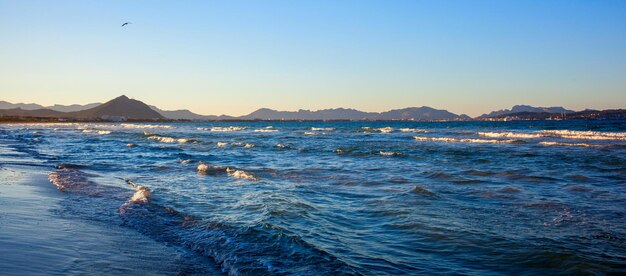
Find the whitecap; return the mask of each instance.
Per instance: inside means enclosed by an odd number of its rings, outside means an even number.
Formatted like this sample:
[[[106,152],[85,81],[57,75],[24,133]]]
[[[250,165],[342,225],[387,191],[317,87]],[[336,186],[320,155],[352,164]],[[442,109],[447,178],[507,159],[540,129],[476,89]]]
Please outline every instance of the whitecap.
[[[422,133],[427,133],[428,131],[424,129],[410,128],[401,128],[399,129],[401,132],[405,132]]]
[[[210,174],[221,173],[225,172],[228,168],[227,167],[219,166],[214,166],[207,163],[201,162],[200,162],[197,167],[196,170],[197,168],[198,173],[203,174]]]
[[[595,140],[615,140],[626,141],[626,133],[622,132],[609,132],[587,131],[563,130],[542,130],[541,133],[551,136],[559,137],[567,139]]]
[[[89,129],[85,129],[81,131],[84,133],[95,133],[100,135],[104,135],[112,133],[110,132],[112,131],[104,130],[99,130]]]
[[[198,128],[198,130],[208,130],[214,132],[230,132],[241,131],[247,129],[246,127],[229,126],[227,127],[220,127],[202,128]]]
[[[363,131],[366,132],[373,132],[390,133],[394,131],[395,130],[391,127],[376,128],[368,127],[362,127]]]
[[[146,187],[137,184],[129,180],[125,181],[134,188],[135,188],[135,192],[130,199],[129,202],[136,203],[145,203],[149,202],[149,198],[151,197],[151,193],[149,189]]]
[[[593,147],[596,145],[593,145],[585,143],[567,143],[557,142],[546,141],[538,143],[545,146],[553,146],[580,147]]]
[[[383,127],[385,128],[381,128],[375,129],[383,133],[390,133],[394,131],[394,129],[390,127]]]
[[[278,130],[276,129],[270,129],[266,128],[264,129],[255,129],[254,132],[268,133],[273,132],[278,132]]]
[[[226,168],[226,172],[227,172],[229,176],[236,178],[243,179],[247,179],[253,181],[259,181],[259,178],[251,173],[241,170],[232,169],[230,168]]]
[[[478,135],[486,137],[495,138],[540,138],[545,137],[545,135],[538,133],[533,133],[511,132],[478,132]]]
[[[502,144],[516,143],[519,140],[501,140],[481,139],[477,139],[463,138],[463,139],[447,137],[426,137],[414,136],[413,138],[418,141],[429,141],[438,142],[461,143],[483,143]]]
[[[175,143],[175,142],[183,144],[186,143],[190,142],[192,140],[185,138],[177,138],[164,136],[152,135],[153,136],[149,136],[148,139],[155,140],[159,142],[168,143]]]
[[[126,123],[119,125],[124,128],[139,129],[170,129],[175,127],[168,125],[162,125],[142,124],[138,124]]]

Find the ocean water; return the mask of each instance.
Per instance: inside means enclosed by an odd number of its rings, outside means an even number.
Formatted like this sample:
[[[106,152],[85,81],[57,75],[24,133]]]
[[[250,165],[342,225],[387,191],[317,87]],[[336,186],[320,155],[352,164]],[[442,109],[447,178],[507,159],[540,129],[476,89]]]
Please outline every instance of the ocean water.
[[[120,226],[132,237],[139,236],[174,249],[162,254],[180,254],[171,259],[185,258],[184,274],[202,274],[209,270],[232,274],[295,274],[306,275],[373,274],[483,274],[626,273],[626,121],[530,121],[526,122],[450,122],[444,123],[376,122],[138,123],[134,124],[104,123],[33,124],[0,125],[0,143],[8,150],[0,151],[0,166],[15,165],[41,167],[49,172],[50,185],[55,185],[62,200],[50,213],[68,220]],[[108,245],[95,243],[95,249]]]

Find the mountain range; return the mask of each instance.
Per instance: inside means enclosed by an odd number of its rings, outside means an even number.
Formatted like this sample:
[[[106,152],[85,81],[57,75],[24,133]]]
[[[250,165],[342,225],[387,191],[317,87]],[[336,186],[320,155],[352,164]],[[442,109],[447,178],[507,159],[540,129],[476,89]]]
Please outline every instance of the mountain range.
[[[484,114],[476,118],[479,119],[497,117],[502,115],[506,115],[525,112],[536,113],[556,113],[561,114],[572,113],[576,111],[566,109],[562,107],[534,107],[527,105],[516,105],[509,109],[504,109],[496,111],[493,111],[488,114]]]
[[[66,112],[70,112],[79,111],[95,107],[103,103],[92,103],[84,105],[75,104],[69,105],[61,105],[57,104],[50,106],[43,106],[38,104],[30,103],[29,104],[21,103],[14,104],[4,101],[0,101],[0,109],[12,109],[19,108],[25,110],[50,109],[54,111]]]
[[[0,117],[33,117],[79,119],[85,120],[92,119],[117,120],[123,119],[138,120],[269,120],[349,120],[353,121],[364,120],[393,120],[416,121],[448,121],[471,120],[472,118],[464,114],[458,115],[447,111],[424,106],[391,110],[383,112],[367,112],[346,108],[325,109],[314,111],[301,109],[297,111],[281,111],[265,108],[261,108],[249,114],[237,117],[225,115],[201,115],[185,109],[170,111],[160,109],[156,106],[148,105],[140,101],[129,98],[123,95],[105,103],[93,103],[85,105],[62,105],[44,106],[32,103],[27,104],[23,103],[14,104],[4,101],[0,101]],[[477,120],[487,120],[497,118],[504,118],[510,115],[529,114],[540,114],[544,117],[550,117],[550,114],[573,114],[574,111],[559,107],[535,107],[527,105],[517,105],[510,108],[495,111],[473,118]]]
[[[64,106],[60,106],[62,110],[77,110],[75,111],[66,112],[45,108],[36,108],[40,105],[32,104],[16,104],[17,107],[13,106],[6,102],[2,102],[3,107],[13,107],[9,109],[0,109],[0,116],[7,117],[30,117],[53,118],[76,119],[88,120],[92,119],[115,120],[125,120],[129,119],[138,120],[162,120],[167,118],[157,112],[141,101],[130,99],[124,95],[102,104],[90,104],[83,106],[78,105]],[[33,108],[35,109],[24,109],[21,107]],[[60,105],[54,105],[58,108]]]
[[[444,110],[438,110],[433,108],[422,106],[424,107],[413,107],[388,111],[380,113],[374,112],[365,112],[353,109],[340,108],[332,109],[327,109],[315,111],[306,110],[290,111],[279,111],[266,108],[262,108],[247,115],[238,118],[250,120],[351,120],[355,121],[360,120],[413,120],[417,121],[440,120],[466,120],[471,118],[466,115],[457,115]]]

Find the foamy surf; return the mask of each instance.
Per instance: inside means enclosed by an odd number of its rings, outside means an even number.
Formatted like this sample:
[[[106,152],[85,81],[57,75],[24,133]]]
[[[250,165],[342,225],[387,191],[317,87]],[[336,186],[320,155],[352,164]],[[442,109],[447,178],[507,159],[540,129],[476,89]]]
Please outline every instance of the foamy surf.
[[[202,128],[197,128],[197,130],[209,131],[214,132],[231,132],[242,131],[248,128],[245,127],[229,126],[227,127],[220,127]]]
[[[173,126],[169,125],[160,125],[142,124],[138,124],[124,123],[120,125],[121,127],[131,129],[170,129],[174,128]]]
[[[440,137],[426,137],[414,136],[413,138],[417,141],[426,141],[437,142],[460,143],[480,143],[503,144],[508,144],[512,143],[519,142],[518,140],[504,140],[480,139],[462,138]]]
[[[404,132],[421,133],[427,133],[428,131],[424,129],[412,128],[400,128],[399,131]]]
[[[564,130],[542,130],[541,133],[552,136],[555,136],[568,139],[593,140],[613,140],[626,141],[626,133],[622,132],[608,132],[586,131]]]
[[[557,138],[577,140],[613,140],[626,141],[626,133],[614,132],[579,131],[569,130],[540,130],[542,131],[526,132],[478,132],[477,134],[481,136],[493,138],[522,138],[526,139],[541,138]]]
[[[203,174],[212,174],[225,173],[229,176],[234,178],[251,180],[252,181],[259,181],[259,178],[255,175],[249,172],[242,170],[221,166],[215,166],[202,162],[197,166],[198,173]]]
[[[549,141],[539,142],[540,145],[549,146],[554,146],[573,147],[597,147],[600,145],[595,145],[584,143],[569,143],[557,142]]]
[[[108,130],[99,130],[89,129],[85,129],[81,131],[84,133],[93,133],[97,134],[102,135],[110,134],[112,132]]]
[[[478,132],[478,135],[486,137],[495,138],[520,138],[525,139],[540,138],[545,137],[545,135],[537,133],[533,133],[511,132]]]
[[[362,127],[362,130],[367,133],[375,132],[384,133],[390,133],[394,131],[395,130],[391,127],[376,128],[368,127]]]
[[[227,172],[229,176],[236,178],[243,179],[245,179],[253,181],[259,181],[259,178],[253,174],[242,170],[239,170],[230,168],[226,168],[226,172]]]
[[[182,138],[177,138],[165,136],[161,136],[150,134],[152,135],[147,137],[147,138],[153,140],[164,143],[178,143],[182,144],[187,143],[193,141],[192,139]]]
[[[209,174],[213,173],[224,172],[226,171],[226,167],[218,166],[214,166],[207,163],[201,162],[200,162],[197,167],[196,170],[197,168],[198,173],[203,174]]]
[[[126,183],[133,187],[135,190],[135,192],[130,199],[129,202],[136,203],[148,203],[151,196],[152,195],[150,191],[147,187],[142,186],[135,183],[130,180],[126,179]]]
[[[278,131],[277,129],[269,128],[264,128],[262,129],[256,129],[252,132],[265,133],[279,132]]]

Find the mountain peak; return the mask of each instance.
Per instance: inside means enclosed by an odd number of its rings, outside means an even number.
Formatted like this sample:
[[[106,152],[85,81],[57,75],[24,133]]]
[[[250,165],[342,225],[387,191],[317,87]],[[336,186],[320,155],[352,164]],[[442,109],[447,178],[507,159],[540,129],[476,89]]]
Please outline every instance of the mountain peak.
[[[122,117],[129,119],[163,119],[164,117],[144,103],[140,101],[130,99],[124,95],[122,95],[116,98],[98,106],[88,109],[76,112],[75,113],[78,117],[85,118],[99,118],[115,116]]]

